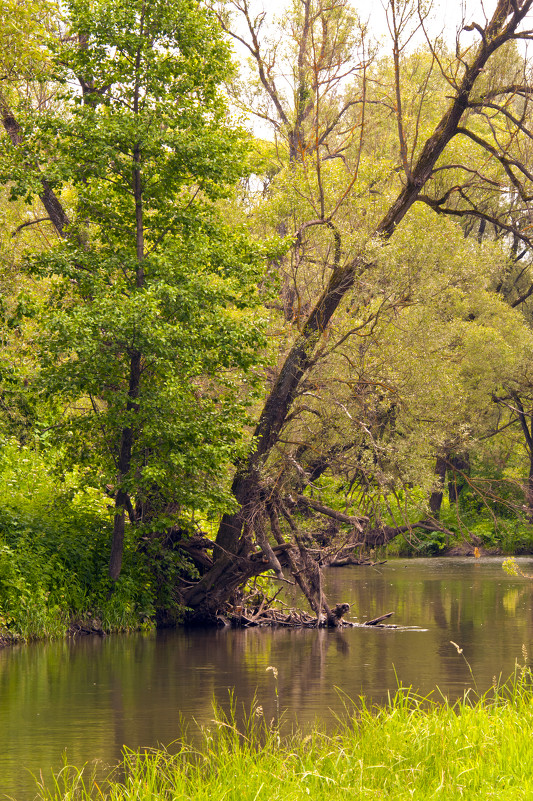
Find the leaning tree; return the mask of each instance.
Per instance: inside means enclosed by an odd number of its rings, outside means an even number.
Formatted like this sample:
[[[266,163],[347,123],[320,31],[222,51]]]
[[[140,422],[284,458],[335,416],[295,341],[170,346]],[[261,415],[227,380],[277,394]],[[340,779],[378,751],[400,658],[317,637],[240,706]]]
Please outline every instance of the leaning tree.
[[[294,321],[292,345],[282,355],[257,422],[250,452],[236,467],[232,490],[240,509],[223,515],[213,552],[213,564],[196,584],[184,590],[184,600],[197,617],[212,618],[235,588],[265,565],[277,573],[287,564],[315,610],[334,626],[336,618],[322,592],[319,568],[306,549],[292,511],[296,504],[347,523],[368,543],[379,544],[398,534],[400,527],[379,525],[376,529],[361,513],[341,514],[303,494],[302,489],[351,447],[350,437],[324,448],[302,468],[287,447],[297,405],[316,385],[321,359],[338,316],[348,304],[366,305],[368,326],[374,323],[377,305],[365,299],[365,278],[380,257],[380,251],[394,243],[395,234],[415,203],[423,202],[437,213],[490,222],[530,247],[529,233],[506,217],[502,207],[497,220],[479,200],[484,191],[504,195],[504,184],[483,168],[487,155],[473,166],[471,144],[482,147],[500,166],[528,203],[532,180],[525,162],[518,157],[514,144],[530,136],[523,120],[529,115],[530,88],[527,71],[508,84],[505,72],[490,68],[509,45],[532,38],[528,23],[531,2],[498,2],[491,17],[463,26],[454,54],[428,41],[426,69],[419,74],[418,107],[407,114],[402,71],[413,24],[425,33],[427,20],[417,3],[390,3],[387,10],[393,47],[389,84],[385,89],[363,26],[347,20],[350,11],[344,3],[324,4],[307,0],[295,4],[290,21],[282,24],[293,36],[285,54],[275,40],[261,33],[266,16],[254,13],[246,0],[236,0],[233,5],[242,22],[233,30],[226,14],[220,14],[224,27],[248,49],[257,77],[252,99],[260,98],[259,115],[274,125],[277,149],[287,154],[285,185],[311,213],[295,227],[292,256],[281,266],[285,316]],[[387,178],[364,170],[364,153],[380,121],[370,109],[387,107],[396,125],[397,135]],[[305,252],[322,260],[322,270],[291,284],[291,275],[305,267]],[[436,88],[446,107],[432,125],[426,100]],[[285,452],[293,481],[286,481],[287,469],[271,470],[280,450]],[[332,165],[345,167],[343,188],[331,188]],[[289,91],[286,87],[287,70],[277,64],[283,56],[290,65]],[[373,215],[360,198],[377,197]],[[365,208],[351,228],[353,212]],[[390,419],[395,413],[391,406],[381,412]],[[407,299],[397,296],[390,303],[400,305]],[[280,220],[281,230],[287,230],[287,217]],[[509,110],[518,103],[521,114]],[[351,77],[344,91],[341,80]],[[481,136],[479,119],[486,123]]]

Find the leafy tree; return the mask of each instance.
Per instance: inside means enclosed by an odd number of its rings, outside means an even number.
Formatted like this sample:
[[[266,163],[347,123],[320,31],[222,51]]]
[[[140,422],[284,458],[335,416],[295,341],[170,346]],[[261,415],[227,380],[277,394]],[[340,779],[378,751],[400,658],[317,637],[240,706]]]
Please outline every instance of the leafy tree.
[[[265,13],[255,14],[247,0],[230,3],[245,26],[233,27],[227,7],[217,11],[222,28],[247,47],[256,77],[244,85],[235,80],[214,16],[192,3],[98,1],[84,6],[77,0],[70,5],[48,75],[62,90],[34,114],[31,102],[12,108],[3,100],[6,164],[14,196],[38,195],[63,242],[45,254],[37,253],[29,260],[34,274],[50,280],[53,292],[43,322],[40,386],[64,402],[57,429],[66,450],[113,494],[115,517],[110,576],[118,576],[127,516],[148,534],[166,527],[185,510],[224,510],[215,545],[205,537],[181,538],[177,545],[191,555],[201,574],[197,582],[179,584],[180,597],[197,618],[213,620],[224,603],[253,575],[287,566],[317,613],[334,626],[339,618],[323,595],[320,570],[300,520],[326,517],[347,529],[348,544],[380,545],[412,527],[435,528],[439,523],[426,519],[428,502],[444,481],[442,462],[458,471],[452,455],[481,453],[480,440],[496,429],[507,386],[514,387],[531,350],[530,332],[520,311],[530,294],[529,245],[529,96],[526,61],[519,56],[514,41],[531,38],[525,21],[533,3],[499,1],[492,17],[464,26],[454,51],[432,40],[414,50],[410,43],[426,30],[426,8],[414,0],[388,3],[391,53],[383,55],[346,1],[297,0],[280,22],[280,37],[268,38]],[[227,112],[217,87],[228,81],[235,100],[272,126],[272,141],[258,144],[252,180],[240,186],[248,221],[262,238],[288,235],[290,248],[273,253],[259,287],[268,310],[274,366],[266,368],[265,397],[256,404],[254,435],[248,448],[239,448],[243,398],[249,398],[252,371],[262,339],[250,307],[256,300],[260,246],[252,246],[235,221],[242,214],[227,188],[243,174],[242,137],[225,122]],[[234,466],[231,495],[224,482]]]
[[[223,466],[233,459],[242,436],[246,393],[240,381],[256,361],[262,341],[261,318],[250,314],[263,250],[250,242],[239,224],[225,222],[217,206],[242,173],[246,158],[242,133],[226,124],[226,108],[218,87],[231,69],[228,50],[211,15],[195,2],[99,0],[90,3],[75,1],[68,4],[62,34],[52,42],[55,81],[62,89],[56,101],[37,113],[21,108],[15,136],[5,140],[4,172],[11,174],[12,194],[29,198],[49,188],[59,204],[60,220],[50,216],[63,240],[57,246],[29,258],[33,274],[50,278],[52,291],[41,340],[41,385],[48,395],[61,398],[65,408],[56,429],[75,459],[88,465],[90,475],[106,486],[114,499],[114,529],[109,569],[112,580],[120,574],[126,519],[160,531],[185,510],[208,510],[228,500]]]

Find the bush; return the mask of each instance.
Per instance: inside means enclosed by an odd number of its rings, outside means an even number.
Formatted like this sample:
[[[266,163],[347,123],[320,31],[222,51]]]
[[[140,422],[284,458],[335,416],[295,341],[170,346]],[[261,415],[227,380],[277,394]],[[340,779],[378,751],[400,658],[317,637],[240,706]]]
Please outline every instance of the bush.
[[[0,510],[0,636],[6,639],[29,639],[64,635],[73,621],[97,620],[104,630],[127,630],[149,625],[154,613],[154,595],[146,558],[137,549],[135,535],[129,531],[126,538],[123,571],[113,590],[107,572],[112,525],[108,508],[108,499],[95,489],[76,486],[76,476],[71,474],[63,485],[53,478],[53,462],[50,457],[10,440],[5,442],[0,457],[0,489],[5,505]]]

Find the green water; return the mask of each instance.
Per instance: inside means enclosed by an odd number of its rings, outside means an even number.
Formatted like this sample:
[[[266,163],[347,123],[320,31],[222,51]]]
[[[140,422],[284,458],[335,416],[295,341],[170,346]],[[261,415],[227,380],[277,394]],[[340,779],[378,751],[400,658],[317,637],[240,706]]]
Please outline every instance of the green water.
[[[331,601],[352,603],[351,619],[362,621],[393,610],[397,630],[354,628],[340,632],[319,630],[163,631],[154,634],[88,638],[10,648],[0,651],[0,799],[10,795],[20,801],[33,798],[36,784],[30,775],[60,769],[64,752],[68,761],[78,765],[97,760],[110,765],[119,758],[123,745],[134,748],[168,744],[180,736],[186,726],[193,737],[195,724],[212,720],[212,700],[227,709],[230,689],[239,707],[249,709],[255,696],[269,720],[276,715],[274,676],[266,667],[277,667],[279,701],[288,721],[296,719],[304,727],[317,719],[333,726],[335,715],[342,713],[346,697],[356,699],[361,693],[381,703],[400,681],[426,694],[436,689],[455,698],[474,683],[465,660],[450,643],[451,639],[463,647],[479,690],[486,690],[495,675],[512,673],[516,658],[522,661],[522,645],[533,657],[533,581],[508,576],[501,569],[502,558],[435,560],[396,560],[376,568],[329,569],[326,576],[326,590]],[[533,573],[533,559],[519,559],[522,569]]]

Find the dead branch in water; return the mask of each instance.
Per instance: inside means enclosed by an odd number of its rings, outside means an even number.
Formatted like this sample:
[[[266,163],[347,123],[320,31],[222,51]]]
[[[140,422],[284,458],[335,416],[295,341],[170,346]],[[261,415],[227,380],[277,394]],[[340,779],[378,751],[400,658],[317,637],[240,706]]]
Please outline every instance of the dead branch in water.
[[[319,628],[331,626],[326,615],[314,616],[304,611],[292,608],[281,608],[265,607],[264,598],[257,607],[242,605],[228,605],[224,612],[217,615],[217,619],[220,625],[236,628],[258,627]],[[391,628],[398,628],[394,625],[381,623],[395,613],[390,612],[363,623],[358,623],[345,620],[344,616],[349,612],[350,604],[342,603],[331,610],[336,619],[336,627],[352,627],[369,626]]]

